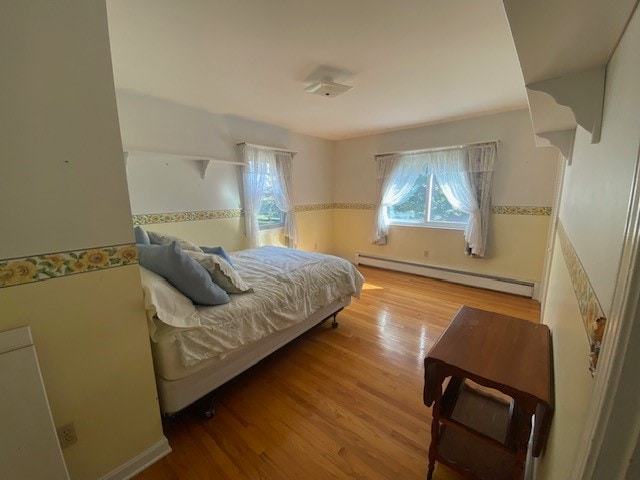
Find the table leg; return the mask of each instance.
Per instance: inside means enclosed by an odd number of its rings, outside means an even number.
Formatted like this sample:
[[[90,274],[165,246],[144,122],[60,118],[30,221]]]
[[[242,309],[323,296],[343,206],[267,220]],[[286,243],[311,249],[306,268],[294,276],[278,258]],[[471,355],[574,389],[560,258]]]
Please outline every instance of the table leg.
[[[522,480],[524,476],[524,471],[528,448],[528,443],[531,431],[531,424],[532,414],[524,411],[516,406],[517,410],[517,416],[516,449],[516,459],[513,477],[514,480]]]
[[[434,471],[434,465],[430,463],[429,466],[427,476],[427,480],[432,480],[433,475]]]
[[[439,422],[441,395],[442,397],[442,386],[443,378],[438,377],[435,383],[434,394],[434,403],[432,411],[431,437],[431,441],[429,449],[429,465],[428,469],[427,480],[431,480],[433,475],[435,464],[437,457],[437,448],[439,441],[440,426]]]

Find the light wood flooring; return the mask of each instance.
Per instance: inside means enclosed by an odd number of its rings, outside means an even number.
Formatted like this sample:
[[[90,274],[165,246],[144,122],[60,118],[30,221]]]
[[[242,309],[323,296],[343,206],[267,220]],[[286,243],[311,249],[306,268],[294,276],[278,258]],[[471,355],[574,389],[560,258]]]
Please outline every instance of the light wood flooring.
[[[406,274],[360,266],[366,282],[362,296],[338,316],[341,325],[334,331],[329,322],[313,329],[218,390],[216,416],[209,420],[202,417],[203,405],[194,404],[165,426],[165,433],[174,452],[136,476],[137,480],[264,479],[287,480],[364,479],[425,479],[427,469],[427,453],[430,437],[431,410],[422,404],[423,358],[460,306],[467,305],[534,321],[539,319],[539,304],[531,299],[466,287]],[[437,463],[434,480],[459,480],[460,476]]]

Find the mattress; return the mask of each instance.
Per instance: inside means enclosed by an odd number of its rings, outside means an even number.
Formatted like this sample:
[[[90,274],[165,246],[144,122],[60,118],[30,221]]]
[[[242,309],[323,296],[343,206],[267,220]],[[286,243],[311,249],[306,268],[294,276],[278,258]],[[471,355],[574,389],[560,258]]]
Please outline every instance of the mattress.
[[[308,318],[292,326],[266,336],[256,341],[238,348],[221,358],[217,357],[207,359],[192,366],[187,367],[183,365],[176,342],[160,343],[151,342],[156,375],[160,380],[173,381],[193,376],[204,371],[222,370],[225,366],[237,363],[244,365],[248,368],[283,345],[319,323],[337,311],[351,304],[351,297],[347,296],[339,299],[326,306],[322,307]],[[225,378],[220,384],[229,379]]]
[[[360,273],[346,260],[333,256],[277,247],[262,247],[230,254],[234,265],[242,278],[254,289],[254,293],[232,295],[230,304],[211,307],[196,307],[200,325],[190,328],[177,328],[162,322],[161,318],[152,320],[156,323],[153,347],[157,375],[169,380],[179,378],[198,370],[203,362],[209,364],[223,359],[232,352],[306,320],[319,310],[337,300],[360,295],[364,280]]]

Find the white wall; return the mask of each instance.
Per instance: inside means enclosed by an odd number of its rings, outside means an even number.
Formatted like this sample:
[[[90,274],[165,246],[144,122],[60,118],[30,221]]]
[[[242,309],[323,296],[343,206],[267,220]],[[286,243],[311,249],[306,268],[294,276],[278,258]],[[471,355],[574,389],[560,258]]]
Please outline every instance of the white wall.
[[[290,149],[300,152],[294,157],[293,170],[293,190],[294,204],[299,205],[329,203],[333,202],[334,194],[334,166],[332,161],[334,152],[335,142],[292,132],[290,136]]]
[[[175,157],[141,154],[131,154],[128,159],[127,175],[130,193],[132,214],[162,213],[219,210],[241,209],[239,175],[240,167],[220,162],[211,162],[205,179],[202,179],[198,164],[192,160],[185,160]]]
[[[495,168],[493,194],[493,205],[515,205],[548,206],[552,204],[557,155],[552,148],[535,148],[529,114],[525,109],[509,112],[426,126],[395,131],[337,142],[335,149],[335,202],[375,203],[375,168],[374,155],[379,153],[463,144],[493,140],[500,140],[498,159]]]
[[[594,240],[573,240],[579,255],[606,312],[610,310],[608,282],[613,282],[611,267],[606,265],[607,260],[617,265],[624,233],[622,212],[627,213],[634,165],[637,171],[640,160],[640,51],[640,12],[637,8],[607,68],[607,84],[603,124],[603,142],[607,149],[600,152],[600,162],[611,163],[597,183],[582,186],[588,191],[599,186],[602,181],[607,187],[601,203],[589,204],[583,208],[593,211],[593,216],[584,215],[585,221],[590,217],[590,223],[599,227]],[[626,350],[624,354],[618,388],[615,395],[612,413],[603,442],[603,447],[597,459],[593,478],[604,480],[618,476],[631,480],[638,478],[638,439],[640,435],[640,383],[638,379],[640,364],[640,317],[630,318],[620,318],[621,322],[631,322]],[[590,250],[584,241],[608,246],[608,253],[603,257]],[[592,231],[582,224],[574,226],[574,235],[583,235]],[[632,292],[630,303],[638,302],[638,291]],[[613,231],[605,232],[606,227]]]
[[[590,135],[579,127],[576,137],[572,165],[566,168],[560,210],[560,219],[605,313],[609,315],[618,271],[628,206],[640,144],[640,46],[640,15],[636,12],[608,65],[601,142],[595,145],[590,145]],[[554,345],[556,378],[556,414],[553,423],[548,451],[538,464],[538,480],[565,480],[570,477],[575,460],[575,444],[579,442],[587,414],[593,383],[585,381],[587,365],[588,344],[581,317],[576,311],[571,315],[563,305],[573,304],[575,297],[560,250],[556,248],[553,255],[557,274],[552,273],[549,283],[549,299],[545,307],[543,320],[552,328]],[[624,478],[624,473],[616,470],[623,462],[616,463],[622,456],[631,454],[624,449],[634,430],[637,437],[638,415],[638,353],[640,349],[638,334],[630,338],[621,387],[629,390],[608,393],[615,396],[627,395],[631,400],[620,399],[620,410],[614,412],[602,452],[596,463],[595,479]],[[621,320],[635,322],[631,331],[637,333],[640,324],[638,318]]]
[[[565,172],[560,218],[589,277],[605,312],[609,313],[621,250],[633,175],[638,153],[640,125],[640,54],[638,50],[640,39],[633,43],[631,37],[636,34],[631,27],[625,35],[625,42],[620,44],[607,70],[607,83],[603,115],[602,135],[599,144],[590,145],[590,134],[579,126],[577,130],[572,164]],[[635,26],[639,21],[636,14]]]
[[[120,158],[120,136],[113,93],[113,80],[106,26],[97,5],[93,14],[83,11],[87,21],[70,21],[79,10],[76,1],[37,2],[30,8],[24,8],[23,2],[3,2],[0,33],[1,96],[0,127],[2,134],[2,160],[0,164],[0,192],[7,201],[0,202],[1,233],[0,258],[4,258],[102,245],[122,244],[132,241],[131,225],[121,212],[129,210],[128,193],[124,181],[124,165]],[[94,121],[86,121],[89,113]]]
[[[124,90],[117,90],[117,101],[124,148],[134,150],[144,150],[202,155],[223,160],[237,160],[236,143],[247,142],[295,150],[299,152],[294,159],[293,175],[294,179],[293,195],[295,204],[325,203],[332,201],[332,164],[333,142],[291,132],[285,129],[233,116],[219,114]],[[241,167],[214,162],[210,166],[206,179],[201,179],[197,164],[192,161],[169,161],[160,156],[133,156],[128,161],[128,180],[133,214],[178,212],[204,210],[238,209],[241,205]]]

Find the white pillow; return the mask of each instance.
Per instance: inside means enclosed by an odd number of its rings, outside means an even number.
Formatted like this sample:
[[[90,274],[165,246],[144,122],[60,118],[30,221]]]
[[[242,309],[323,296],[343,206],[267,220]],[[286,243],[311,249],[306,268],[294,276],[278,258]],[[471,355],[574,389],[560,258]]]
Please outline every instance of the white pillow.
[[[221,256],[214,254],[209,254],[191,251],[185,251],[186,254],[198,262],[209,274],[214,283],[221,287],[225,292],[233,294],[238,293],[250,293],[254,291],[240,276],[236,270]]]
[[[199,314],[191,301],[173,286],[163,277],[143,267],[140,267],[141,278],[144,295],[145,307],[149,321],[155,316],[164,323],[171,326],[181,328],[192,328],[201,326]],[[154,337],[154,332],[152,331],[150,336]]]
[[[174,236],[163,234],[157,232],[147,231],[148,236],[151,244],[164,245],[168,245],[174,242],[184,251],[193,251],[202,253],[203,251],[200,247],[191,242]]]

